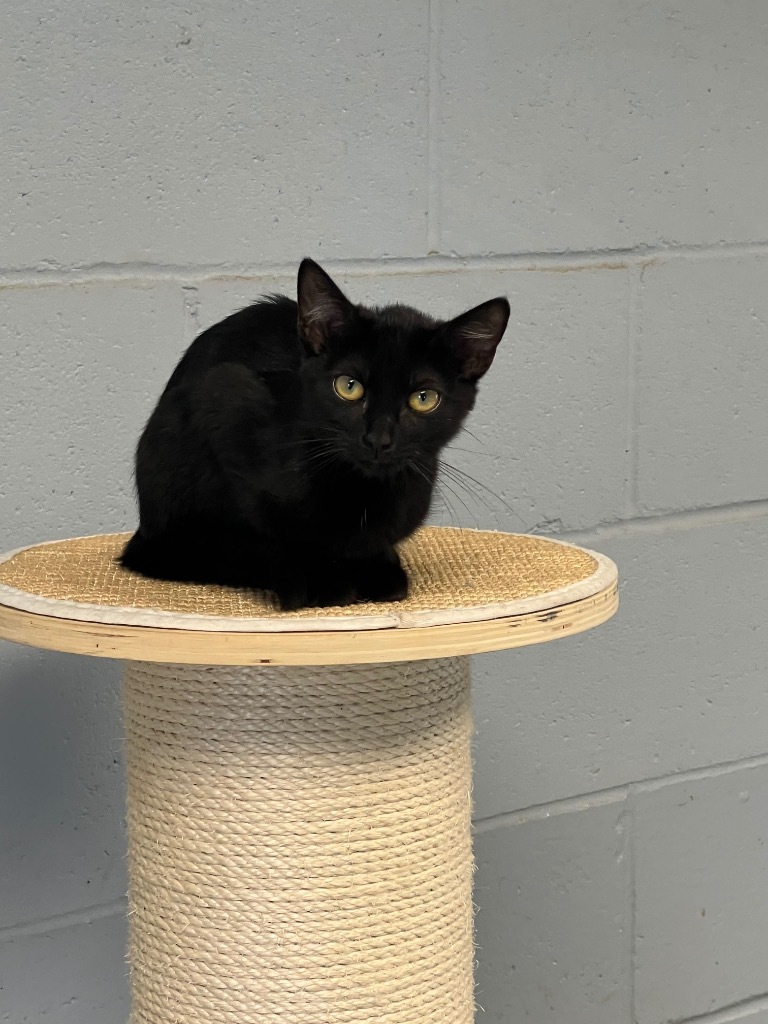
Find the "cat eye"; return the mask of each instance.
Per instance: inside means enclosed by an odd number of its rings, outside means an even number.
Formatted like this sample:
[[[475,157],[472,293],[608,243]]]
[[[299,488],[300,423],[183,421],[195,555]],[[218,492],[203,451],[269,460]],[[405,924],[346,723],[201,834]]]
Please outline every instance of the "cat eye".
[[[359,381],[346,375],[340,375],[334,379],[333,385],[335,391],[338,396],[346,401],[359,401],[365,396],[365,389]]]
[[[420,413],[429,413],[435,410],[440,403],[441,397],[439,393],[433,389],[428,388],[416,391],[409,396],[408,403],[410,408],[414,411]]]

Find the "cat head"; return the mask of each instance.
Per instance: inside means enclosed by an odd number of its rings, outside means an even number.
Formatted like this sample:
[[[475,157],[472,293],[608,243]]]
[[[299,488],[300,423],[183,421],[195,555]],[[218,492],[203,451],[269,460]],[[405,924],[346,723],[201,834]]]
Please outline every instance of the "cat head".
[[[341,459],[369,476],[390,476],[412,466],[424,468],[456,434],[474,405],[478,382],[490,367],[509,318],[510,308],[506,298],[495,298],[443,323],[402,304],[372,309],[351,303],[318,263],[305,258],[298,273],[298,331],[306,355],[302,366],[307,416],[330,457]]]

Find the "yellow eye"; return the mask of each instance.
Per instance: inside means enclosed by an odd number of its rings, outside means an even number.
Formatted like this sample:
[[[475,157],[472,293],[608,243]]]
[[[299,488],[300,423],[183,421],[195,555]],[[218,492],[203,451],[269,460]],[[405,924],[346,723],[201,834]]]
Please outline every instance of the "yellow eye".
[[[365,389],[359,381],[346,375],[341,375],[336,377],[333,383],[334,389],[337,395],[346,401],[358,401],[364,397]]]
[[[433,389],[426,388],[416,391],[409,396],[408,403],[412,410],[419,413],[429,413],[435,410],[440,403],[441,397],[439,393]]]

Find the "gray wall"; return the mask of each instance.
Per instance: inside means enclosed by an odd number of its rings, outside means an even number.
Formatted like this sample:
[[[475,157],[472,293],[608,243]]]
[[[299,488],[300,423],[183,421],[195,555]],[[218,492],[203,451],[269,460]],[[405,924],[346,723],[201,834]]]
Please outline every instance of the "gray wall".
[[[0,494],[1,547],[133,525],[130,449],[169,370],[197,330],[274,285],[287,288],[301,255],[328,261],[356,299],[401,298],[445,316],[502,291],[512,299],[512,324],[457,462],[500,495],[453,502],[463,524],[558,534],[599,547],[619,562],[623,580],[620,616],[593,634],[529,650],[476,659],[479,1019],[500,1024],[662,1024],[669,1021],[768,1023],[768,484],[766,480],[768,268],[768,7],[760,0],[676,4],[635,0],[428,0],[283,3],[61,3],[5,1],[2,38]],[[3,645],[0,649],[0,1021],[123,1024],[127,1010],[123,963],[125,879],[118,665]]]

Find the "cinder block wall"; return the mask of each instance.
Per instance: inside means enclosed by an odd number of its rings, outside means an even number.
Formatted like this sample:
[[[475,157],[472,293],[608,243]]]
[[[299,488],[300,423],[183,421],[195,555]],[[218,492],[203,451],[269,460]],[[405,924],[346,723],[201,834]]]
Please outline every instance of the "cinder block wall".
[[[768,401],[768,187],[768,7],[760,0],[677,4],[619,0],[400,0],[315,0],[311,3],[61,3],[3,0],[0,246],[0,546],[132,526],[131,452],[138,431],[177,357],[199,329],[276,284],[287,289],[301,255],[325,260],[356,299],[403,299],[445,316],[502,291],[512,300],[512,324],[455,463],[497,493],[452,499],[443,521],[549,533],[600,547],[620,563],[623,580],[621,615],[594,635],[476,660],[479,1020],[508,1024],[768,1023]],[[2,645],[0,649],[0,1019],[11,1024],[124,1024],[128,1008],[123,963],[125,892],[119,665]]]

